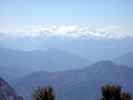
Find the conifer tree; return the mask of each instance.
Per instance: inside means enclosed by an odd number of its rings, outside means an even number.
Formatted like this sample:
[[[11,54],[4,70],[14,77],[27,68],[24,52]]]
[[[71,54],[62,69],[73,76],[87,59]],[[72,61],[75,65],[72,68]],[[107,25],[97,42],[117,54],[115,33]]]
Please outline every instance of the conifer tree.
[[[121,87],[117,85],[106,85],[101,88],[102,94],[102,96],[100,100],[131,100],[131,96],[127,93],[126,92],[122,92]]]
[[[47,87],[45,88],[38,88],[38,89],[34,91],[33,96],[33,100],[55,100],[55,95],[54,97],[53,89],[51,87]]]

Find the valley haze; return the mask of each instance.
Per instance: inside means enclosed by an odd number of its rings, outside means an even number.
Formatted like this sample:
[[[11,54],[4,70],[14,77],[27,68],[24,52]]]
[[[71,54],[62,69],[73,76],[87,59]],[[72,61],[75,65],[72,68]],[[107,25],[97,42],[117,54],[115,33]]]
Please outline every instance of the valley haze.
[[[44,87],[51,86],[53,89],[55,94],[56,100],[96,100],[104,97],[102,87],[107,85],[120,86],[122,89],[122,94],[127,93],[133,98],[133,0],[0,0],[0,100],[32,100],[33,94],[35,89],[39,87]]]

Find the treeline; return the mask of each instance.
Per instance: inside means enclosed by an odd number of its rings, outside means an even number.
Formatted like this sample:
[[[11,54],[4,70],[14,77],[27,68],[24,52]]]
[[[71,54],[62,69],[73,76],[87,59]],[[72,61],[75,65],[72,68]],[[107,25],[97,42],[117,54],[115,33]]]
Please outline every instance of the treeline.
[[[118,85],[105,85],[101,87],[101,94],[102,94],[100,98],[96,100],[132,100],[132,98],[130,94],[121,90],[123,89]],[[39,88],[36,90],[35,90],[33,94],[33,98],[31,99],[36,100],[55,100],[55,96],[56,97],[52,87],[47,87],[43,88]]]

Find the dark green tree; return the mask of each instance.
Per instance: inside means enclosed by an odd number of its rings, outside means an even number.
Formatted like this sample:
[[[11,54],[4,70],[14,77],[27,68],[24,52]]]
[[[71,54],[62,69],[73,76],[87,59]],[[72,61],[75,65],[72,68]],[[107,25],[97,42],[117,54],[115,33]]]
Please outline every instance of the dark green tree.
[[[121,87],[117,85],[106,85],[101,88],[102,94],[102,96],[100,100],[131,100],[131,96],[127,93],[126,92],[122,92]]]
[[[123,92],[121,95],[122,100],[132,100],[131,95],[127,94],[129,93]]]
[[[52,88],[51,87],[48,87],[44,88],[38,88],[38,89],[34,91],[33,96],[33,100],[55,100],[55,96]]]

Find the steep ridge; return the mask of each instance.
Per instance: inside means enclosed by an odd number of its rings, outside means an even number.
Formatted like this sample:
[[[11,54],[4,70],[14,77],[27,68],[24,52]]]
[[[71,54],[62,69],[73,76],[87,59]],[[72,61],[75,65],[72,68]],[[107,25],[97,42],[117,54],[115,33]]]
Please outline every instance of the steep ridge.
[[[14,89],[4,80],[0,77],[0,100],[23,100],[23,98],[17,95]]]

